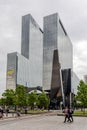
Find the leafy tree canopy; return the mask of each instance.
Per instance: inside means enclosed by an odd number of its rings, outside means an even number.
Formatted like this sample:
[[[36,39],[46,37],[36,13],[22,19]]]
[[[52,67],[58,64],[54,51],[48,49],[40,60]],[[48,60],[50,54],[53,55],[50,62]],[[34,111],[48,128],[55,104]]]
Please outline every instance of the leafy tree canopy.
[[[26,100],[27,96],[26,89],[23,85],[18,85],[16,88],[16,93],[15,91],[16,95],[16,105],[21,106],[26,106]]]
[[[36,93],[37,92],[33,92],[29,94],[28,97],[28,101],[29,107],[30,105],[33,110],[35,108],[33,107],[37,104],[38,100],[38,97]]]
[[[42,107],[47,108],[50,102],[50,101],[47,95],[43,92],[43,93],[38,96],[39,105],[42,109]]]
[[[14,103],[15,97],[15,91],[11,89],[10,90],[9,89],[5,90],[6,91],[2,94],[3,98],[0,100],[4,101],[5,105],[14,105],[15,101]]]
[[[87,107],[87,83],[86,85],[82,79],[79,84],[77,93],[76,98],[77,100],[81,102],[84,107]]]

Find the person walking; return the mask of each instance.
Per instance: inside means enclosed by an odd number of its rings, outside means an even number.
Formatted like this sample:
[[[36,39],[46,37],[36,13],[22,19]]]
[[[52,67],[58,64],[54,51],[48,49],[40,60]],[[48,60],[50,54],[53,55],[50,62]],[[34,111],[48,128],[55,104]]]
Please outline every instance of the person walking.
[[[8,116],[9,110],[8,106],[5,111],[6,115],[7,118]]]
[[[73,118],[72,113],[73,115],[73,109],[71,107],[69,110],[69,114],[68,121],[69,121],[73,122]]]
[[[0,108],[0,118],[4,119],[3,118],[3,110],[4,109]]]
[[[67,105],[64,112],[65,113],[65,117],[64,124],[66,121],[70,121],[71,122],[70,118],[69,117],[69,107]]]

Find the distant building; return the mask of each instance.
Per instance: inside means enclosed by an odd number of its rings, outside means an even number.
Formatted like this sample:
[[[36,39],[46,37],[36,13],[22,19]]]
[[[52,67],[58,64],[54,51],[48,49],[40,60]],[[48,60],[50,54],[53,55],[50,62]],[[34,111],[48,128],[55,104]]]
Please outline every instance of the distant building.
[[[72,74],[72,91],[71,89],[72,93],[77,94],[77,88],[79,84],[80,80],[74,71]]]
[[[17,85],[19,84],[20,85],[29,86],[29,60],[23,56],[16,52],[12,52],[14,53],[9,53],[7,56],[7,66],[6,81],[6,87],[7,89],[11,89],[15,90]]]
[[[84,80],[87,85],[87,75],[84,75]]]

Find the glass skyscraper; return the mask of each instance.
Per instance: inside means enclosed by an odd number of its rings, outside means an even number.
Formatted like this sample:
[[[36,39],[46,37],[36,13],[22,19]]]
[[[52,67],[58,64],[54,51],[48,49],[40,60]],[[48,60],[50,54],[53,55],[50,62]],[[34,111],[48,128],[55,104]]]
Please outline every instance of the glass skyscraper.
[[[72,50],[72,46],[71,42],[63,25],[60,19],[58,14],[57,13],[44,17],[44,27],[43,32],[44,30],[43,41],[43,89],[48,91],[50,92],[50,96],[52,99],[59,98],[63,97],[65,99],[63,100],[67,100],[70,98],[68,98],[70,94],[71,90],[71,78],[73,58]]]
[[[10,88],[14,88],[15,90],[16,85],[19,84],[29,87],[34,87],[41,86],[42,88],[42,75],[43,53],[43,32],[39,26],[30,14],[29,14],[22,17],[22,26],[21,43],[21,55],[19,55],[15,53],[8,54],[7,61],[7,81],[6,85],[8,89]],[[10,76],[10,80],[8,74],[10,70],[14,70],[14,77]],[[16,55],[18,55],[18,60],[17,62]],[[26,71],[25,75],[23,72],[25,72]],[[23,60],[24,58],[25,60],[25,61]],[[18,65],[18,69],[17,67]]]
[[[29,87],[43,86],[42,85],[42,72],[43,56],[43,32],[39,26],[30,14],[23,16],[22,19],[22,35],[21,40],[22,38],[21,43],[21,55],[22,55],[29,59]]]
[[[7,63],[7,88],[11,88],[15,89],[16,85],[19,84],[29,87],[34,88],[32,87],[42,86],[44,90],[48,92],[50,96],[51,100],[56,99],[58,100],[56,101],[62,101],[62,98],[64,102],[69,102],[70,95],[72,83],[72,77],[73,59],[73,55],[72,44],[62,23],[57,13],[44,17],[43,22],[44,22],[43,27],[43,32],[39,26],[30,14],[26,15],[22,17],[22,25],[21,44],[21,54],[15,53],[8,54]]]

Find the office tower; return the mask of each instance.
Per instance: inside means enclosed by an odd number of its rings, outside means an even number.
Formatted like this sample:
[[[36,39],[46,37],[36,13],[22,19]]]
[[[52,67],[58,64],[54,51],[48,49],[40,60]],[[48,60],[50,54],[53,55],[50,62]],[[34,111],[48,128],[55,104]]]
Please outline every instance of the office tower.
[[[50,96],[52,99],[59,98],[63,97],[65,102],[68,102],[70,93],[71,91],[71,85],[72,61],[73,61],[72,46],[71,42],[61,21],[58,14],[56,13],[45,17],[44,18],[44,27],[43,32],[44,30],[43,41],[43,89],[50,92]],[[66,100],[68,101],[65,101]]]
[[[51,101],[56,101],[57,99],[57,103],[61,103],[59,102],[63,100],[63,103],[66,105],[69,101],[70,103],[70,96],[72,84],[72,81],[74,81],[72,76],[74,75],[72,74],[73,68],[73,53],[72,44],[62,23],[58,14],[57,13],[44,17],[43,32],[39,26],[30,14],[26,15],[22,17],[22,25],[21,44],[21,54],[15,53],[8,54],[7,63],[7,88],[11,88],[15,89],[17,84],[20,84],[26,86],[30,88],[36,87],[38,86],[43,87],[43,90],[47,91],[50,96]]]
[[[17,53],[12,53],[8,54],[7,59],[7,76],[6,85],[8,89],[15,89],[17,84],[23,85],[29,87],[34,87],[41,86],[42,88],[42,72],[43,54],[43,33],[41,29],[30,14],[29,14],[22,17],[22,30],[21,47],[21,55]]]
[[[21,43],[21,55],[25,56],[28,60],[29,58],[29,87],[43,86],[42,85],[42,71],[43,55],[43,33],[40,27],[39,26],[30,14],[23,16],[22,19],[22,35],[21,40],[22,38]]]
[[[16,52],[12,52],[14,53],[8,53],[7,58],[7,71],[6,78],[7,76],[6,83],[6,87],[7,89],[11,89],[15,90],[17,85],[23,85],[28,87],[29,85],[29,60],[23,56]]]

